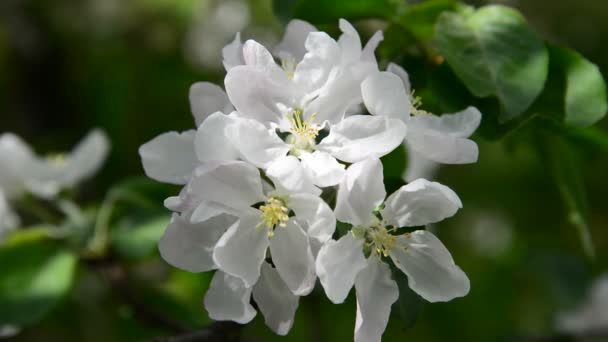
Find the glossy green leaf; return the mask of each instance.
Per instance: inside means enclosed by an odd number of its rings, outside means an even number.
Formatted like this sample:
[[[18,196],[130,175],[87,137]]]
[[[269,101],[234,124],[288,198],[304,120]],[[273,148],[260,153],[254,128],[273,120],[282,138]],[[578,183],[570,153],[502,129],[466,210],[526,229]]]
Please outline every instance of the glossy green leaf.
[[[140,218],[136,217],[125,217],[118,223],[118,227],[112,231],[112,245],[116,253],[125,258],[130,259],[140,259],[152,255],[157,249],[157,245],[167,226],[171,217],[167,214],[162,214],[156,216]]]
[[[0,269],[2,273],[0,277],[0,322],[20,326],[34,323],[40,319],[64,298],[69,291],[73,283],[77,259],[71,252],[62,249],[56,242],[45,237],[41,234],[30,234],[26,232],[23,238],[18,237],[19,233],[13,234],[10,240],[0,247]]]
[[[506,122],[517,118],[528,109],[543,89],[548,72],[549,58],[547,50],[541,38],[533,32],[519,12],[508,7],[494,5],[484,7],[476,11],[461,11],[457,13],[444,13],[439,17],[436,28],[436,40],[440,51],[456,74],[476,97],[496,97],[501,105],[500,122]]]
[[[589,126],[603,118],[608,110],[608,103],[606,95],[606,85],[598,67],[577,53],[566,48],[550,45],[549,49],[550,57],[550,72],[546,87],[533,109],[543,115],[557,120],[569,127],[577,128]]]
[[[398,0],[336,0],[332,1],[320,0],[299,0],[292,5],[291,13],[291,17],[306,20],[314,24],[331,23],[336,23],[338,19],[343,18],[349,20],[353,20],[371,18],[390,18],[396,14],[400,5],[402,2]],[[285,17],[285,9],[281,9],[284,13],[280,15]],[[274,0],[276,2],[283,0]]]

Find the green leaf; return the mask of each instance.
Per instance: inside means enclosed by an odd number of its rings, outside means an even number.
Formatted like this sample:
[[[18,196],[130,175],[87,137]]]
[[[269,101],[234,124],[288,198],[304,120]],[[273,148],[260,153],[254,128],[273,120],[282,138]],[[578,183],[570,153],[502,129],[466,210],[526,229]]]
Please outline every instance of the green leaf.
[[[593,243],[591,238],[589,222],[589,209],[587,201],[586,191],[581,171],[579,167],[580,161],[577,157],[576,151],[567,142],[564,138],[549,131],[544,131],[541,135],[541,140],[539,146],[541,149],[541,155],[546,159],[565,205],[567,212],[567,218],[571,225],[575,228],[582,247],[585,254],[589,259],[593,259],[595,255]]]
[[[543,115],[555,119],[569,127],[578,128],[589,126],[603,118],[608,110],[608,102],[606,96],[606,85],[598,67],[574,51],[561,47],[549,45],[550,61],[550,72],[546,87],[533,109]]]
[[[330,1],[324,0],[299,0],[292,5],[291,17],[306,20],[314,24],[335,23],[341,18],[352,20],[371,18],[390,18],[395,15],[402,2],[398,0],[334,0]],[[275,4],[275,8],[282,7]],[[283,0],[274,0],[276,2]],[[281,14],[282,17],[287,14]]]
[[[501,104],[500,122],[503,123],[517,118],[528,109],[543,89],[548,74],[549,56],[541,38],[529,28],[524,18],[515,10],[504,6],[492,5],[473,11],[454,13],[443,13],[438,20],[436,28],[436,39],[439,50],[456,74],[476,97],[486,97],[495,96]]]
[[[406,29],[420,41],[427,41],[432,39],[434,35],[435,25],[438,18],[444,11],[455,11],[462,6],[451,0],[430,0],[406,8],[403,13],[393,20],[394,22]]]
[[[77,258],[67,250],[62,250],[56,242],[47,238],[40,234],[30,234],[25,230],[26,237],[18,237],[19,233],[14,233],[9,241],[0,247],[0,269],[2,273],[0,277],[0,322],[20,326],[34,323],[40,319],[62,300],[69,291],[73,283]]]
[[[424,300],[409,287],[407,276],[390,261],[390,265],[393,279],[397,283],[399,290],[399,299],[394,303],[391,311],[399,314],[400,318],[404,323],[404,328],[407,329],[411,328],[415,323],[423,308],[424,304]]]
[[[152,255],[157,249],[157,245],[159,240],[162,236],[170,220],[170,216],[165,213],[160,215],[145,218],[131,217],[125,217],[118,223],[118,227],[112,232],[112,246],[117,254],[125,258],[133,260],[141,259]]]

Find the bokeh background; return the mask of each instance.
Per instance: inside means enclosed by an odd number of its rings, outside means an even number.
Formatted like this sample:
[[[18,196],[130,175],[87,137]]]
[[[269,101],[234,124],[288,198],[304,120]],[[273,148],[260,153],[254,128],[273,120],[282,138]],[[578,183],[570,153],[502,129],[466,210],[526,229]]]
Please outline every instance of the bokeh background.
[[[42,153],[66,150],[94,127],[102,127],[112,140],[112,154],[102,171],[78,192],[84,203],[101,200],[109,187],[125,178],[143,175],[137,150],[140,145],[164,131],[192,129],[194,123],[189,111],[188,87],[196,81],[222,82],[221,48],[233,39],[235,31],[271,46],[279,40],[283,26],[273,13],[271,0],[1,0],[0,5],[0,131],[16,132]],[[572,309],[581,301],[594,278],[608,270],[608,208],[607,195],[608,154],[590,145],[580,149],[590,206],[592,235],[598,254],[595,264],[586,261],[573,228],[567,223],[565,209],[545,165],[524,129],[495,142],[476,138],[481,150],[478,164],[442,167],[437,178],[461,195],[465,207],[455,217],[433,227],[470,278],[473,287],[469,296],[448,303],[426,304],[414,326],[407,330],[399,319],[392,319],[384,336],[384,341],[510,341],[555,336],[558,314]],[[86,267],[80,268],[72,293],[38,324],[26,328],[8,341],[142,341],[174,334],[176,330],[138,312],[141,307],[193,330],[211,324],[201,303],[211,274],[192,275],[167,266],[155,253],[125,264],[129,272],[128,286],[136,301],[124,301],[124,291],[109,285],[100,274]],[[578,51],[608,74],[608,2],[595,0],[522,0],[502,2],[519,9],[542,36]],[[242,333],[254,341],[351,341],[355,315],[354,292],[344,305],[333,305],[318,290],[301,301],[294,328],[286,339],[274,335],[265,327],[260,314]],[[381,24],[364,20],[355,24],[366,39]],[[159,187],[159,197],[178,191],[174,187]],[[597,127],[608,130],[607,119]],[[487,1],[470,1],[475,5],[485,5]],[[155,239],[155,234],[135,238]]]

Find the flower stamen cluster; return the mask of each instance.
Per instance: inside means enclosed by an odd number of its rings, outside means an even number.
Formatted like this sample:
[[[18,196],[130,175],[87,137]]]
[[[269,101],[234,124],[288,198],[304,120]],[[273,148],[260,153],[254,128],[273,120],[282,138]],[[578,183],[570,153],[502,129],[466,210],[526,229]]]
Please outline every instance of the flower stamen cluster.
[[[283,228],[285,228],[289,219],[289,209],[283,199],[275,197],[269,197],[264,205],[260,206],[260,211],[262,211],[260,217],[262,221],[256,225],[256,229],[260,229],[262,226],[266,226],[267,232],[269,237],[272,237],[274,234],[274,228],[278,225]]]

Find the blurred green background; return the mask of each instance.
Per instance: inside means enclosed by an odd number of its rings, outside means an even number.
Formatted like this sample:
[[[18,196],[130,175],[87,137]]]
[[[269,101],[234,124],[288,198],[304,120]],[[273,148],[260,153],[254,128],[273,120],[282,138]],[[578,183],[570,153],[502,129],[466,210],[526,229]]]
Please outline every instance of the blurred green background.
[[[126,177],[143,175],[137,147],[164,131],[193,129],[188,100],[188,86],[197,81],[222,82],[221,48],[233,39],[235,32],[271,45],[279,40],[282,28],[269,0],[53,0],[1,0],[0,11],[0,130],[17,133],[42,153],[66,150],[92,127],[102,127],[112,139],[112,154],[100,174],[85,185],[78,194],[85,203],[101,200],[109,187]],[[608,270],[608,202],[604,199],[607,192],[608,156],[601,150],[582,141],[579,148],[590,206],[592,235],[597,251],[596,263],[586,262],[573,229],[567,222],[565,210],[544,161],[533,148],[534,140],[525,128],[497,141],[488,142],[476,137],[481,152],[478,164],[442,167],[437,179],[456,190],[465,206],[455,217],[433,227],[471,280],[472,290],[468,296],[448,303],[426,304],[415,325],[408,331],[397,317],[390,321],[384,341],[510,341],[554,334],[556,314],[570,309],[581,300],[594,277]],[[154,337],[174,335],[177,324],[186,329],[199,329],[210,323],[201,302],[211,274],[192,275],[169,267],[154,253],[144,258],[134,258],[124,265],[130,276],[121,279],[133,294],[111,286],[107,279],[123,272],[98,266],[79,268],[73,292],[39,323],[25,328],[9,341],[144,341]],[[520,9],[533,27],[549,40],[573,48],[595,63],[608,75],[608,49],[604,40],[608,35],[608,2],[595,0],[518,0],[500,2]],[[354,292],[344,305],[332,305],[319,289],[301,300],[295,324],[288,337],[278,337],[265,327],[260,313],[242,335],[255,341],[352,341],[355,313]],[[373,21],[355,23],[365,39],[381,24]],[[159,200],[165,195],[175,193],[178,188],[159,186],[155,193]],[[144,240],[157,240],[155,227],[152,234],[133,237]],[[178,323],[165,325],[158,323],[157,314]],[[607,119],[598,124],[601,130],[608,129]],[[471,1],[478,6],[486,1]]]

